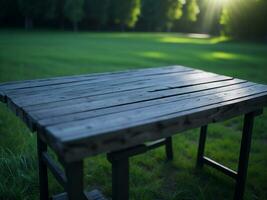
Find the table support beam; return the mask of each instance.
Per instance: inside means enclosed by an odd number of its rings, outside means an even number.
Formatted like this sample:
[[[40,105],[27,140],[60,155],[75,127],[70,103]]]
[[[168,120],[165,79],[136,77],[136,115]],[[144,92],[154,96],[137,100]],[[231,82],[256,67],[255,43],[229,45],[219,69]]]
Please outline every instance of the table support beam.
[[[129,158],[125,158],[123,159],[118,159],[120,160],[114,159],[112,161],[112,200],[128,200],[129,196]]]
[[[112,199],[115,200],[128,200],[129,198],[129,158],[133,156],[139,155],[148,151],[159,147],[165,145],[166,156],[168,161],[173,159],[172,139],[173,138],[169,137],[164,139],[152,142],[145,144],[139,145],[118,151],[109,153],[107,155],[107,159],[111,162],[112,166]]]
[[[87,199],[84,193],[83,188],[83,161],[79,161],[75,162],[69,163],[64,163],[64,166],[67,179],[66,190],[66,191],[68,195],[68,200],[85,200]]]
[[[169,161],[173,160],[173,150],[172,141],[172,137],[167,137],[165,140],[165,149],[168,162]]]
[[[238,178],[237,177],[237,172],[236,172],[233,170],[225,166],[220,164],[213,160],[204,156],[204,163],[216,169],[229,176],[233,178],[234,179]]]
[[[64,173],[60,168],[53,160],[48,154],[49,153],[43,153],[43,159],[46,164],[47,167],[54,176],[55,178],[61,186],[65,189],[66,189],[66,185],[67,181],[65,173]]]
[[[252,112],[245,115],[243,129],[241,144],[239,160],[238,168],[237,179],[235,189],[234,200],[242,200],[244,195],[246,179],[247,175],[248,163],[249,159],[249,155],[251,144],[251,140],[253,128],[254,119],[255,113]]]
[[[37,138],[38,150],[39,165],[40,187],[40,200],[49,200],[48,186],[47,169],[49,169],[52,173],[58,182],[64,188],[66,192],[52,196],[50,199],[53,200],[78,200],[76,199],[83,200],[107,200],[101,192],[97,190],[94,190],[89,192],[83,191],[83,161],[74,162],[70,163],[66,163],[63,159],[59,158],[62,165],[65,169],[65,172],[61,170],[57,163],[50,157],[47,151],[47,147],[45,143],[39,138]]]
[[[47,168],[46,164],[43,159],[43,153],[46,153],[47,151],[47,146],[45,142],[43,142],[39,136],[39,133],[37,133],[37,150],[38,156],[39,174],[39,182],[40,196],[40,200],[47,200],[49,199],[48,182]]]
[[[243,200],[243,199],[245,188],[247,172],[248,167],[249,155],[251,144],[252,132],[253,128],[254,118],[262,113],[262,110],[258,110],[245,114],[244,119],[242,137],[240,151],[239,159],[238,168],[237,172],[234,171],[208,158],[204,156],[205,145],[207,132],[207,126],[202,126],[200,132],[199,144],[198,148],[197,161],[197,165],[196,163],[197,168],[202,168],[204,164],[206,164],[214,168],[235,179],[236,181],[234,196],[234,200]]]
[[[200,130],[199,144],[198,148],[197,161],[197,165],[196,163],[197,168],[202,168],[204,164],[204,153],[206,140],[207,132],[207,125],[203,126],[202,126]]]

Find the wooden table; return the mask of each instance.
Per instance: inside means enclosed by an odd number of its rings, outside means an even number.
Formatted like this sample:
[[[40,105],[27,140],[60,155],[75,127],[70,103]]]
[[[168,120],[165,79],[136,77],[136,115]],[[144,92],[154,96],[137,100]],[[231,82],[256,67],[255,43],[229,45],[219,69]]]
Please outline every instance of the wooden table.
[[[201,167],[206,164],[218,169],[236,180],[236,185],[234,199],[243,199],[250,147],[253,122],[254,117],[259,114],[267,104],[267,86],[229,77],[180,66],[167,67],[74,76],[4,83],[0,85],[0,99],[19,117],[23,120],[32,131],[37,131],[37,137],[39,161],[40,199],[48,199],[47,167],[51,170],[55,177],[65,189],[66,193],[55,196],[54,199],[66,199],[67,195],[72,200],[91,198],[92,199],[106,199],[97,191],[90,192],[83,195],[83,158],[103,153],[108,153],[108,158],[112,162],[113,194],[113,200],[128,200],[129,156],[148,151],[149,147],[142,145],[146,142],[170,137],[175,134],[191,128],[201,127],[198,153],[197,166]],[[238,171],[236,172],[204,156],[204,148],[208,124],[245,114]],[[63,165],[65,173],[59,168],[47,153],[47,145],[55,151],[61,164]]]

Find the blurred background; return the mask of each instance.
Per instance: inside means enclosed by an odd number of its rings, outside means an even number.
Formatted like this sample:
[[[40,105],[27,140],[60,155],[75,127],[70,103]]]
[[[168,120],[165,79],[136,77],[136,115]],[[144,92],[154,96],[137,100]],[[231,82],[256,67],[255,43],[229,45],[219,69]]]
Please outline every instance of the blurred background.
[[[264,0],[44,0],[0,0],[0,25],[4,27],[12,27],[30,29],[42,28],[47,29],[63,29],[102,31],[131,31],[152,32],[186,32],[203,33],[217,35],[222,34],[229,35],[236,38],[259,39],[267,39],[267,28],[266,24],[267,16],[267,2]]]
[[[267,84],[267,0],[262,0],[0,0],[0,82],[90,73],[172,65],[182,65],[261,83]],[[131,200],[219,200],[232,199],[234,190],[234,180],[206,166],[201,172],[195,172],[195,167],[199,130],[195,129],[174,136],[174,162],[165,163],[164,147],[157,149],[131,159],[130,192]],[[0,102],[0,200],[37,200],[39,195],[36,150],[36,134],[32,134],[22,122]],[[248,178],[245,196],[245,200],[267,200],[267,115],[266,108],[264,114],[256,119],[248,172]],[[205,155],[236,170],[239,153],[243,116],[220,123],[212,124],[209,129]],[[107,197],[111,197],[111,167],[104,154],[85,160],[85,175],[86,189],[99,188]],[[51,194],[60,193],[62,189],[51,176],[49,180]]]

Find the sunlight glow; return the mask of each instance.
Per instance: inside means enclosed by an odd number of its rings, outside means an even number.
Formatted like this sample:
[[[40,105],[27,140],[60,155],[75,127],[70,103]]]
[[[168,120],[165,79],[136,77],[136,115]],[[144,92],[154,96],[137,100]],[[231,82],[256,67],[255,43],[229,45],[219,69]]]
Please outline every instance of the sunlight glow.
[[[230,0],[212,0],[214,1],[218,4],[224,4],[228,2]]]
[[[166,37],[162,37],[158,40],[161,42],[166,43],[186,44],[217,44],[221,42],[225,42],[229,40],[230,39],[224,36],[216,37],[211,37],[208,35],[197,35],[197,38],[195,34],[188,34],[183,37],[179,36],[181,37],[170,36]]]
[[[205,4],[206,6],[207,12],[204,13],[204,18],[202,26],[203,30],[209,30],[212,28],[214,21],[220,21],[220,14],[225,6],[232,1],[235,1],[233,0],[205,0]]]
[[[237,58],[239,56],[237,55],[232,53],[222,52],[214,52],[211,54],[213,58],[217,59],[232,60]]]

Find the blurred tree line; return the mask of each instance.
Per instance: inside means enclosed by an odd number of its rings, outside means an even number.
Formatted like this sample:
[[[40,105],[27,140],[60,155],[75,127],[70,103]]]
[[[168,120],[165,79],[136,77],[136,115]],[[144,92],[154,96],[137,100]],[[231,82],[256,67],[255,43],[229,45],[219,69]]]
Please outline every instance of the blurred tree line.
[[[267,0],[232,0],[224,7],[221,18],[221,23],[224,27],[225,33],[234,37],[237,38],[255,39],[255,38],[267,40]]]
[[[69,29],[78,30],[78,29],[103,31],[107,30],[112,31],[118,30],[137,31],[161,31],[192,32],[216,34],[224,33],[237,38],[267,38],[267,32],[266,24],[267,18],[267,0],[0,0],[0,27],[20,27],[24,25],[25,29],[29,29],[36,27]]]

